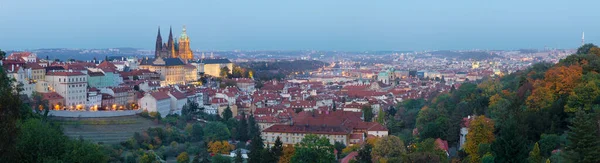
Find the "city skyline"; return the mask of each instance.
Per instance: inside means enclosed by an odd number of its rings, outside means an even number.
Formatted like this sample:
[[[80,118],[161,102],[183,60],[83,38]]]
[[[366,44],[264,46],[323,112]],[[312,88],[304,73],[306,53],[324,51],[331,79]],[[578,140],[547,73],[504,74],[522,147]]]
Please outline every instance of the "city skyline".
[[[376,4],[358,1],[330,2],[305,1],[301,2],[280,2],[276,1],[246,2],[142,1],[122,1],[83,2],[66,0],[48,2],[35,0],[26,2],[14,1],[0,3],[0,33],[4,39],[0,40],[3,49],[16,50],[47,48],[79,48],[84,49],[129,47],[145,49],[153,49],[157,26],[161,26],[165,34],[168,27],[172,25],[174,33],[181,33],[181,26],[187,25],[189,37],[193,38],[189,46],[194,50],[328,50],[351,51],[382,50],[457,50],[480,49],[498,50],[555,48],[570,49],[580,46],[582,32],[589,32],[585,42],[594,43],[599,35],[600,24],[590,20],[593,16],[584,11],[590,11],[597,1],[568,2],[554,1],[508,2],[497,2],[483,3],[475,1],[451,2],[438,1],[432,2],[394,2],[388,1]],[[571,10],[575,5],[579,10]]]

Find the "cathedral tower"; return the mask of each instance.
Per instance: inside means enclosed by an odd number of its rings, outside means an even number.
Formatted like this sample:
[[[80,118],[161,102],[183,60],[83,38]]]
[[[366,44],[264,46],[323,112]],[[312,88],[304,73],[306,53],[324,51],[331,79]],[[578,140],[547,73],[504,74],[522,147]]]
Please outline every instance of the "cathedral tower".
[[[156,41],[155,50],[155,58],[156,58],[160,57],[160,53],[162,49],[162,40],[160,32],[160,27],[158,27],[158,32]]]
[[[169,36],[167,44],[167,50],[169,51],[170,57],[174,57],[173,58],[177,57],[177,52],[176,54],[175,49],[174,42],[172,33],[172,29],[170,26]]]
[[[179,39],[179,42],[178,47],[179,45],[178,53],[178,57],[184,60],[189,60],[193,59],[193,54],[190,48],[190,45],[189,38],[186,33],[186,29],[185,26],[183,26],[183,30],[181,35]]]

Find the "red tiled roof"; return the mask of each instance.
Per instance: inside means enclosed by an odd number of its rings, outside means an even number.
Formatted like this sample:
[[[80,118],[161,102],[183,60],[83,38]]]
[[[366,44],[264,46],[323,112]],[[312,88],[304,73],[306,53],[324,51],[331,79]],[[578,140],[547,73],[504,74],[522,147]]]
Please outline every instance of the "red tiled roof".
[[[347,156],[340,160],[342,161],[339,162],[344,163],[349,163],[352,159],[353,161],[355,157],[358,156],[358,152],[354,151],[354,152],[349,153]]]
[[[179,100],[182,99],[186,99],[187,97],[186,95],[180,92],[176,91],[171,91],[170,94],[175,97],[175,98]]]
[[[63,99],[63,97],[59,94],[55,92],[50,92],[48,93],[41,93],[43,101],[44,100],[50,100]]]
[[[104,61],[97,66],[99,68],[113,68],[113,69],[117,67],[113,64],[107,61]]]
[[[49,76],[75,76],[86,75],[80,72],[47,72],[46,75]]]
[[[27,62],[26,67],[28,67],[34,70],[39,69],[45,69],[45,68],[36,63],[28,63]]]
[[[162,92],[160,91],[158,92],[154,92],[150,93],[156,100],[160,100],[169,99],[170,97],[166,92]]]
[[[113,87],[115,88],[110,88],[112,89],[114,93],[119,93],[132,91],[133,89],[130,87]]]

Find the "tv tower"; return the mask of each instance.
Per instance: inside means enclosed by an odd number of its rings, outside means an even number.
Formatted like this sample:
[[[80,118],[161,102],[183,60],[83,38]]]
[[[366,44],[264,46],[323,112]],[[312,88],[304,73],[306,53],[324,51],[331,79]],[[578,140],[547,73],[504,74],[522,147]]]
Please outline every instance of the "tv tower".
[[[585,33],[583,31],[582,36],[582,47],[585,43],[584,39],[585,37]]]

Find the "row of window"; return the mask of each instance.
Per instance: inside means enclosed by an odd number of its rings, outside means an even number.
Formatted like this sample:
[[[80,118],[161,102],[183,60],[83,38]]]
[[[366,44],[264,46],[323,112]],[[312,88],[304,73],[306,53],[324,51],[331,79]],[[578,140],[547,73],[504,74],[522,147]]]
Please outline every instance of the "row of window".
[[[59,82],[67,82],[67,79],[68,79],[68,82],[85,82],[86,79],[83,77],[77,77],[79,78],[59,78]]]

